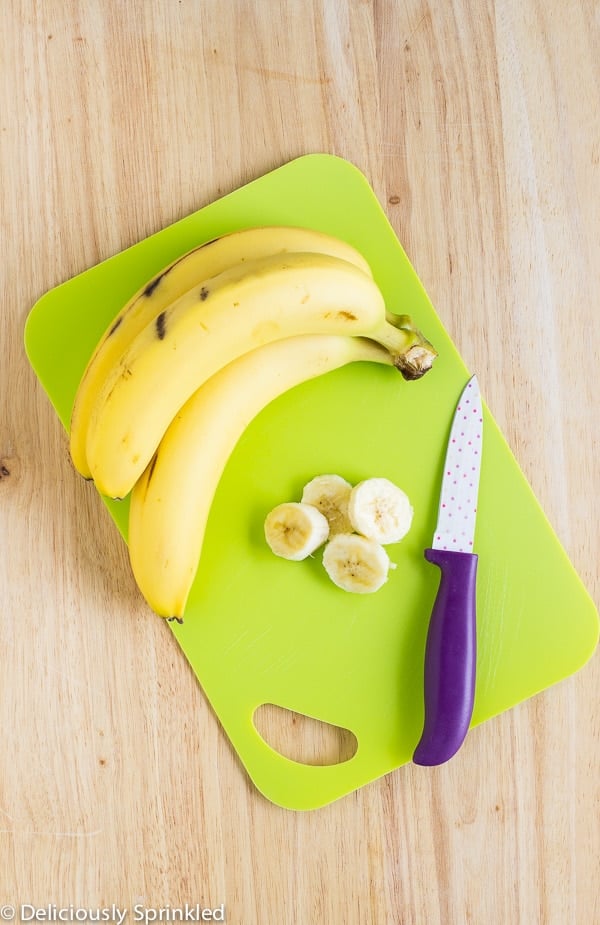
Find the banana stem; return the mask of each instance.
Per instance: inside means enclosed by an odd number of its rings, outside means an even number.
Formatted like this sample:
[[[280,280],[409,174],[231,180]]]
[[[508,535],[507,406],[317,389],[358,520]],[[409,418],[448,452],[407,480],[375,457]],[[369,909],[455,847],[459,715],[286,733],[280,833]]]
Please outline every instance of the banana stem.
[[[387,311],[386,320],[381,327],[369,336],[390,351],[393,364],[406,380],[415,380],[421,378],[431,367],[438,354],[435,349],[416,326],[409,315],[401,314],[397,315]]]

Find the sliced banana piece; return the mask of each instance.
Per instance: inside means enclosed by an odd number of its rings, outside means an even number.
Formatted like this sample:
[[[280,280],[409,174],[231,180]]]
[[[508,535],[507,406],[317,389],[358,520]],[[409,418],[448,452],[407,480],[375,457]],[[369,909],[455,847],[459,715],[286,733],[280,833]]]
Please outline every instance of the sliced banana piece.
[[[410,528],[413,517],[413,509],[406,493],[387,478],[374,477],[362,481],[355,485],[350,494],[348,509],[348,513],[353,529],[359,533],[381,544],[395,543],[402,539]]]
[[[329,536],[331,537],[339,533],[349,533],[353,529],[348,516],[348,506],[352,485],[338,474],[323,474],[315,477],[304,486],[301,501],[314,506],[325,516],[329,524]]]
[[[329,533],[329,525],[326,517],[314,506],[298,502],[286,502],[277,506],[267,515],[264,525],[265,538],[274,554],[288,560],[299,561],[305,559],[327,540]]]
[[[323,555],[323,564],[330,579],[340,588],[349,592],[365,594],[379,590],[387,582],[389,569],[393,566],[385,549],[378,543],[364,536],[354,533],[339,533],[327,543]]]

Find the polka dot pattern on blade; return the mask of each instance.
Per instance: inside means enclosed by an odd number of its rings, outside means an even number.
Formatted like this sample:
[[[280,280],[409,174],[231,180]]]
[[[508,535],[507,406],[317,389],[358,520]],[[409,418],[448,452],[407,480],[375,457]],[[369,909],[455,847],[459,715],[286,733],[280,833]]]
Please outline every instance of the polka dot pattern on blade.
[[[438,521],[433,544],[435,548],[471,552],[473,547],[482,445],[483,414],[480,394],[477,380],[474,376],[466,385],[457,405],[447,449]]]

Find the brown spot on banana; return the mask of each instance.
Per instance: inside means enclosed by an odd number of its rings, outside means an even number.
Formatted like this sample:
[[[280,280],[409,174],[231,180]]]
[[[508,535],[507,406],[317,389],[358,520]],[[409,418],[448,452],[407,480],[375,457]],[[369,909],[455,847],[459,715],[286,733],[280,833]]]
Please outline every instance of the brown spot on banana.
[[[166,311],[162,311],[157,317],[155,321],[155,326],[157,335],[159,340],[163,340],[165,336],[166,332]]]
[[[338,318],[341,320],[350,321],[354,321],[358,320],[358,316],[351,311],[347,310],[339,310],[335,311],[331,311],[325,313],[324,317],[328,319],[331,318]]]
[[[205,302],[208,297],[209,293],[209,289],[203,286],[200,291],[200,300]]]
[[[220,238],[215,238],[206,242],[191,252],[184,254],[176,260],[166,269],[161,272],[148,283],[144,289],[142,294],[147,297],[151,297],[153,293],[164,277],[174,269],[177,265],[188,257],[190,253],[203,249],[215,243]]]
[[[110,329],[108,333],[108,337],[115,333],[115,332],[121,324],[123,320],[123,316],[119,316],[115,321]]]
[[[157,276],[148,283],[143,292],[146,297],[151,297],[153,293],[161,281],[168,271],[163,271]]]

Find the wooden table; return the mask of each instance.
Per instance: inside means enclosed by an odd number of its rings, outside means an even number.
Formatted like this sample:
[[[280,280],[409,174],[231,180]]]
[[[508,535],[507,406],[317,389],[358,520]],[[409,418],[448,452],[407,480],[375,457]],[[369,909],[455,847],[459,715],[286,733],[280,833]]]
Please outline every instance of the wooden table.
[[[445,3],[344,0],[3,0],[0,12],[1,101],[0,570],[1,602],[0,903],[99,908],[144,906],[225,905],[227,922],[245,925],[308,922],[371,925],[588,925],[600,921],[598,795],[599,760],[598,659],[534,699],[473,730],[453,762],[428,772],[410,765],[321,810],[305,814],[279,810],[254,791],[165,623],[150,616],[132,581],[125,548],[92,487],[73,474],[63,430],[24,358],[22,338],[26,313],[44,291],[295,156],[322,150],[350,159],[367,175],[467,366],[477,371],[487,402],[582,579],[599,603],[600,452],[598,442],[600,102],[598,6],[591,0],[455,0]],[[272,716],[271,735],[289,743],[299,732]],[[309,729],[305,748],[326,743]]]

